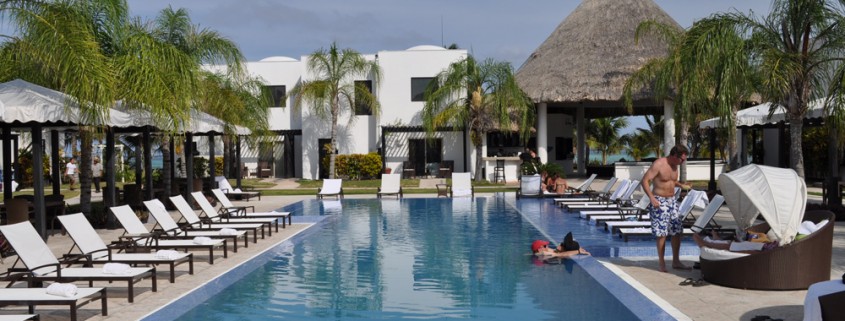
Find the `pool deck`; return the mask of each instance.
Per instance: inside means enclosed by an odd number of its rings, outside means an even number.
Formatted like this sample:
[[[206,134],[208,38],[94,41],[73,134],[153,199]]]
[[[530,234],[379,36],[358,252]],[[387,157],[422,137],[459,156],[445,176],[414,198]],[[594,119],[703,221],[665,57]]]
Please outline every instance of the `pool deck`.
[[[621,258],[596,258],[601,262],[665,309],[676,318],[683,320],[749,320],[758,315],[765,315],[786,320],[800,320],[803,316],[803,301],[807,291],[764,291],[742,290],[710,285],[695,287],[678,285],[686,278],[700,279],[700,271],[679,271],[671,270],[667,273],[657,272],[657,257],[625,257]],[[266,239],[259,239],[258,244],[250,243],[248,248],[243,248],[241,243],[237,254],[229,250],[229,258],[216,257],[214,265],[208,265],[206,253],[196,252],[194,275],[188,275],[186,267],[178,265],[176,283],[169,283],[163,266],[158,274],[158,292],[150,292],[149,281],[142,281],[136,285],[135,303],[129,304],[126,299],[126,292],[118,285],[109,290],[108,316],[100,316],[99,303],[90,303],[79,310],[79,320],[135,320],[141,318],[228,271],[306,228],[309,224],[297,224],[294,217],[294,224]],[[831,279],[839,279],[845,271],[845,222],[835,222]],[[261,201],[255,200],[235,203],[256,206],[256,211],[270,211],[314,196],[263,196]],[[41,316],[41,320],[68,320],[68,309],[64,307],[43,306],[35,309]],[[57,257],[67,252],[72,244],[69,237],[57,233],[49,237],[48,244]],[[105,241],[115,240],[123,231],[119,230],[97,230]],[[717,215],[718,222],[731,222],[732,218],[725,207]],[[3,259],[0,269],[4,272],[17,258],[12,256]],[[3,307],[1,313],[25,312],[25,308]],[[681,257],[686,264],[691,265],[698,257]],[[406,194],[406,197],[433,197],[433,194]],[[346,198],[373,198],[373,195],[353,195]],[[577,184],[579,179],[571,179],[569,184]],[[600,188],[603,182],[596,181],[596,188]],[[809,196],[815,201],[820,197]],[[486,195],[482,192],[475,195]]]

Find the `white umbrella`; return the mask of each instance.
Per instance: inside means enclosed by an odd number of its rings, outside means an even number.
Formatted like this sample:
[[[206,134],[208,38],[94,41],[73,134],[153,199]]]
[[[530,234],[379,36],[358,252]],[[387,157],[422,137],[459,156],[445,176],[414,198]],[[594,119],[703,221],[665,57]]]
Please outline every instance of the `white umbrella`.
[[[743,230],[751,226],[759,214],[769,223],[774,234],[782,245],[791,243],[795,237],[804,215],[807,197],[806,183],[797,174],[794,170],[751,164],[719,176],[719,185],[726,202],[738,225]]]
[[[764,103],[744,109],[737,112],[735,123],[736,127],[751,126],[769,124],[775,124],[786,120],[786,112],[784,106],[778,106],[774,113],[769,117],[772,103]],[[824,111],[823,107],[824,99],[817,99],[809,103],[808,110],[805,114],[804,118],[819,118],[824,117]],[[699,128],[703,129],[708,128],[716,128],[720,127],[720,117],[705,120],[699,123]]]

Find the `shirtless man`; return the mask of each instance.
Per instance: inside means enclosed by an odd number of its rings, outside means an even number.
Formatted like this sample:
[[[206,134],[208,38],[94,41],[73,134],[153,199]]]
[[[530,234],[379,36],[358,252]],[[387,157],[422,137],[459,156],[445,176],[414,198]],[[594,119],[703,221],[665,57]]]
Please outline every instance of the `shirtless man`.
[[[686,161],[689,151],[684,145],[676,145],[671,150],[669,156],[657,159],[644,175],[641,182],[643,191],[647,194],[651,202],[649,209],[652,232],[656,239],[657,250],[659,259],[659,269],[662,273],[667,271],[664,259],[666,237],[671,236],[671,241],[673,258],[672,267],[676,269],[682,269],[689,270],[690,268],[682,264],[679,258],[680,243],[683,230],[682,219],[679,215],[679,205],[674,196],[674,187],[688,188],[678,180],[679,174],[678,166]],[[653,181],[653,189],[651,187]]]

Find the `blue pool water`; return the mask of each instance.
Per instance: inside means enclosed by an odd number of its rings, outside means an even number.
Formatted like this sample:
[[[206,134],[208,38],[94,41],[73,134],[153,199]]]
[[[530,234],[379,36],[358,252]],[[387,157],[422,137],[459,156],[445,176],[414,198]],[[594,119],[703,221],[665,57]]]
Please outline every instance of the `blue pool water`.
[[[274,249],[265,263],[258,264],[240,279],[181,315],[177,320],[372,320],[417,319],[434,320],[457,319],[480,320],[630,320],[641,319],[610,293],[626,285],[609,286],[594,280],[601,266],[593,258],[585,257],[551,264],[533,261],[529,253],[529,243],[535,239],[546,239],[545,235],[502,198],[477,198],[473,201],[440,199],[369,200],[344,200],[341,207],[335,202],[308,201],[291,207],[298,221],[309,220],[305,213],[323,216],[310,219],[318,223],[290,244]],[[170,313],[180,313],[195,303],[182,300],[171,305]]]

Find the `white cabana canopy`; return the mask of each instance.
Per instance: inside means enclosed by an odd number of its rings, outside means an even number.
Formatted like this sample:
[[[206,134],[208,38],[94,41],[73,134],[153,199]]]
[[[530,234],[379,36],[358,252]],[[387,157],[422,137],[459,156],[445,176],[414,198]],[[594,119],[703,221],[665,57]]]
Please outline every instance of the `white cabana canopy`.
[[[805,212],[807,196],[806,184],[797,174],[794,170],[751,164],[719,176],[719,185],[726,202],[737,223],[739,228],[744,230],[752,225],[759,214],[769,223],[774,234],[782,245],[791,243],[797,233]]]
[[[784,107],[779,105],[773,114],[769,116],[772,106],[771,102],[758,105],[741,110],[737,112],[736,121],[736,127],[752,126],[768,124],[775,124],[786,120],[786,112]],[[811,102],[808,107],[808,111],[805,114],[804,118],[820,118],[824,117],[824,99],[818,99]],[[716,128],[720,127],[720,117],[703,120],[699,125],[699,129],[712,128]]]
[[[60,123],[90,125],[104,125],[116,127],[129,127],[146,125],[134,123],[133,117],[126,113],[113,109],[109,110],[109,118],[106,124],[91,124],[80,119],[78,105],[72,97],[61,92],[27,82],[21,79],[17,79],[0,84],[0,121],[7,123],[32,123],[53,124]]]
[[[179,132],[202,133],[223,133],[225,124],[222,120],[203,112],[192,109],[190,112],[189,118],[182,128],[176,130]],[[133,122],[148,124],[156,124],[155,118],[147,110],[129,109],[122,101],[118,101],[115,108],[132,114],[131,118]],[[238,128],[239,133],[243,131],[247,136],[250,132],[245,128]],[[160,123],[154,126],[163,129]]]

